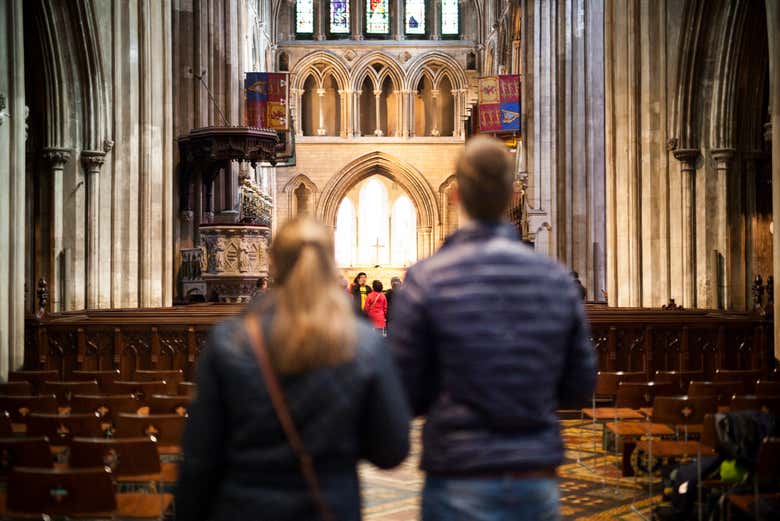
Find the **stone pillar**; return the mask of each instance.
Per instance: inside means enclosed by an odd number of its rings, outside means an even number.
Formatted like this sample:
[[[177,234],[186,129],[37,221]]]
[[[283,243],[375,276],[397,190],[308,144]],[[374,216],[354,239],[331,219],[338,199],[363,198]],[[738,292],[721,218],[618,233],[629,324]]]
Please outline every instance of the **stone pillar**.
[[[55,148],[43,149],[43,158],[49,165],[51,169],[51,184],[52,188],[51,201],[51,245],[49,275],[50,301],[50,308],[52,312],[58,312],[62,310],[62,300],[64,281],[60,268],[62,263],[61,257],[63,246],[63,170],[65,165],[71,158],[71,150]]]
[[[431,136],[440,136],[439,121],[440,118],[438,97],[441,92],[437,89],[431,89],[433,119],[431,132]]]
[[[699,149],[679,149],[674,151],[674,156],[681,164],[682,213],[681,230],[682,241],[681,246],[682,268],[682,285],[683,289],[681,305],[686,308],[695,308],[697,304],[697,293],[696,234],[696,211],[695,168],[699,153]]]
[[[405,26],[404,19],[405,15],[404,10],[404,0],[391,0],[391,12],[393,15],[391,19],[391,24],[395,26],[392,32],[394,40],[403,40],[405,35]]]
[[[440,4],[440,0],[435,0],[431,3],[431,7],[429,11],[431,19],[425,22],[430,26],[429,39],[434,40],[440,40],[440,27],[439,20]]]
[[[350,7],[351,9],[351,40],[363,40],[362,29],[362,23],[364,15],[364,3],[357,1],[351,3]]]
[[[732,300],[729,281],[734,260],[729,253],[728,200],[728,183],[731,176],[730,171],[735,151],[729,148],[712,150],[712,155],[716,162],[716,206],[715,231],[716,243],[713,248],[722,256],[724,268],[720,273],[716,264],[716,284],[714,289],[715,295],[713,301],[717,304],[719,309],[732,309]]]
[[[772,141],[772,183],[773,223],[778,223],[773,234],[773,264],[775,295],[780,295],[780,252],[780,4],[775,0],[766,0],[766,6],[768,31],[770,79]],[[774,354],[776,359],[780,359],[780,329],[775,322],[774,333]],[[774,315],[776,322],[780,316],[780,298],[774,298]]]
[[[86,209],[87,213],[86,240],[86,309],[94,309],[98,307],[99,297],[99,250],[100,238],[99,233],[100,211],[100,172],[105,159],[105,153],[101,151],[82,151],[81,156],[85,171],[87,194]]]
[[[324,123],[324,109],[325,111],[324,102],[325,104],[324,96],[326,92],[324,88],[319,88],[315,90],[318,97],[319,127],[316,132],[318,136],[327,136],[327,130]]]
[[[382,92],[381,89],[373,91],[375,98],[376,126],[374,133],[375,136],[383,136],[383,132],[381,129],[381,96]]]
[[[314,14],[315,32],[314,36],[315,40],[322,41],[326,39],[325,27],[327,26],[329,15],[328,3],[324,1],[314,1]]]

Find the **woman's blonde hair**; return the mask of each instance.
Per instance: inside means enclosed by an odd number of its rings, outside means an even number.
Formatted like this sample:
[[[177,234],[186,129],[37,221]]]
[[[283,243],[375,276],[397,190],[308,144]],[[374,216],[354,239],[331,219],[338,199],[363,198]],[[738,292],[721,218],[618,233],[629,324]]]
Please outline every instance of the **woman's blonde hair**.
[[[276,308],[272,324],[270,356],[275,367],[281,374],[294,374],[317,368],[346,362],[354,358],[356,345],[356,321],[348,296],[339,284],[340,275],[336,268],[331,234],[325,226],[309,217],[301,216],[287,221],[280,227],[271,244],[271,259],[274,278],[273,301]]]

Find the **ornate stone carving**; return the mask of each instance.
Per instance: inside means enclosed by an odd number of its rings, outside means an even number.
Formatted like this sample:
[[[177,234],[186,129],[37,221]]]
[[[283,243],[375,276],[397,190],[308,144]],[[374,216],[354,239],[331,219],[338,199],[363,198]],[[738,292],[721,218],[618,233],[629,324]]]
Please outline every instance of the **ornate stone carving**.
[[[38,301],[38,314],[44,314],[46,310],[48,304],[49,298],[49,293],[47,281],[45,279],[41,278],[38,283],[37,293]]]
[[[99,173],[101,168],[105,161],[105,152],[101,151],[81,151],[81,159],[84,166],[89,173]]]
[[[246,302],[250,300],[257,280],[268,275],[267,251],[270,228],[266,226],[238,225],[205,225],[200,228],[201,237],[205,246],[207,259],[207,268],[203,274],[203,279],[206,283],[209,299],[215,299],[222,302]]]
[[[0,127],[6,119],[10,119],[11,115],[7,110],[7,104],[5,95],[0,93]]]
[[[71,151],[67,149],[53,148],[47,148],[42,151],[42,158],[47,162],[48,162],[53,169],[62,169],[71,157]]]

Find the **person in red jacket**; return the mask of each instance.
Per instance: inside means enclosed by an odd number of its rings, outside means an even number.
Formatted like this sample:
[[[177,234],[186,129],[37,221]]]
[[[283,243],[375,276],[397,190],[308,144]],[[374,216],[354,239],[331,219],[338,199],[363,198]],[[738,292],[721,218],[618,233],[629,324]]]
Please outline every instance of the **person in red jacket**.
[[[367,295],[365,307],[364,311],[371,321],[374,327],[378,332],[383,334],[386,326],[387,310],[387,301],[383,291],[383,285],[379,280],[375,280],[372,284],[373,291]]]

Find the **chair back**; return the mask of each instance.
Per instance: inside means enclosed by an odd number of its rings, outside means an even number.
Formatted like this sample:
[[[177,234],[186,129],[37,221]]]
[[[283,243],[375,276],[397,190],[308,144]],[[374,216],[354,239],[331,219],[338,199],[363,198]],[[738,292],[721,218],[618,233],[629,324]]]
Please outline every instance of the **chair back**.
[[[709,413],[704,415],[702,426],[701,443],[703,449],[708,449],[715,450],[718,445],[718,439],[716,425],[715,415]]]
[[[755,392],[755,383],[761,376],[761,370],[737,370],[717,369],[714,376],[713,381],[718,382],[731,381],[741,381],[744,387],[744,392],[751,394]]]
[[[7,411],[3,410],[0,413],[0,437],[11,437],[14,435],[13,428],[11,420],[10,415]]]
[[[728,405],[734,395],[744,394],[744,386],[741,381],[729,381],[711,382],[691,381],[688,391],[688,396],[695,397],[715,396],[720,405]]]
[[[615,403],[615,407],[624,407],[636,409],[644,407],[652,407],[656,396],[667,396],[673,394],[674,386],[671,382],[620,382],[618,388]]]
[[[153,437],[160,445],[180,445],[184,429],[186,418],[177,414],[152,414],[147,416],[143,415],[120,413],[117,419],[115,437],[120,438]]]
[[[134,374],[135,381],[165,381],[167,385],[165,394],[169,394],[174,395],[178,392],[177,387],[179,383],[183,382],[184,379],[183,370],[136,370]]]
[[[27,434],[31,436],[47,436],[53,445],[68,445],[74,437],[100,437],[104,436],[99,417],[96,413],[63,415],[53,414],[42,414],[32,413],[28,416],[27,425]]]
[[[755,411],[764,412],[775,415],[780,415],[780,395],[776,396],[735,395],[732,400],[730,407],[730,411],[734,412],[743,411]]]
[[[664,371],[658,370],[655,374],[655,382],[661,382],[666,381],[674,384],[675,394],[684,395],[688,394],[688,388],[691,381],[700,381],[704,380],[704,375],[703,371]]]
[[[161,464],[156,442],[149,437],[118,439],[94,438],[78,438],[73,439],[70,446],[70,456],[69,465],[73,468],[84,468],[105,466],[110,468],[114,476],[123,477],[161,473]]]
[[[120,379],[120,370],[74,370],[71,374],[72,380],[85,381],[97,381],[102,392],[106,392],[109,390],[110,384]]]
[[[776,437],[770,437],[763,440],[759,449],[756,470],[756,474],[760,482],[775,482],[780,480],[780,465],[777,463],[780,462],[780,438]]]
[[[181,416],[187,416],[187,411],[191,398],[187,396],[154,395],[148,400],[149,410],[150,414],[177,414]]]
[[[98,413],[102,421],[113,421],[118,413],[122,412],[127,413],[137,413],[138,409],[144,405],[130,394],[114,395],[83,395],[77,394],[72,397],[71,402],[71,413]]]
[[[196,390],[196,384],[193,382],[180,382],[177,386],[177,395],[183,396],[187,396],[191,399],[194,398]]]
[[[765,380],[758,380],[755,384],[755,396],[780,396],[780,382],[777,382]]]
[[[702,424],[705,415],[709,413],[713,414],[717,412],[717,403],[716,398],[711,396],[707,397],[675,396],[676,397],[662,396],[657,396],[654,401],[652,422],[676,425],[695,425]]]
[[[59,405],[64,406],[70,405],[71,397],[75,394],[96,394],[100,392],[98,382],[94,381],[50,381],[44,382],[41,386],[41,392],[45,394],[53,394],[57,397]]]
[[[595,390],[595,394],[614,397],[617,393],[619,382],[647,382],[647,375],[643,372],[625,372],[621,371],[615,372],[598,371],[597,376]]]
[[[0,395],[13,396],[26,395],[28,396],[33,394],[32,384],[27,381],[15,381],[11,382],[0,383]]]
[[[46,381],[54,381],[59,380],[59,373],[55,370],[18,370],[9,372],[8,382],[19,381],[26,381],[30,383],[32,387],[32,394],[38,394],[40,386]]]
[[[13,467],[19,466],[43,468],[53,468],[53,458],[48,438],[44,437],[27,437],[23,438],[11,437],[9,438],[0,438],[0,476],[5,477]]]
[[[104,467],[88,469],[43,469],[24,467],[16,467],[11,471],[8,484],[7,509],[14,512],[36,514],[39,518],[41,514],[60,516],[83,514],[110,513],[117,508],[110,470]]]
[[[167,389],[167,385],[165,381],[159,380],[157,381],[115,381],[110,387],[110,394],[132,394],[138,401],[144,401],[149,397],[155,394],[165,394]]]
[[[29,414],[33,412],[40,413],[56,413],[58,405],[55,395],[31,395],[29,396],[0,396],[0,409],[9,412],[12,422],[24,422]]]

